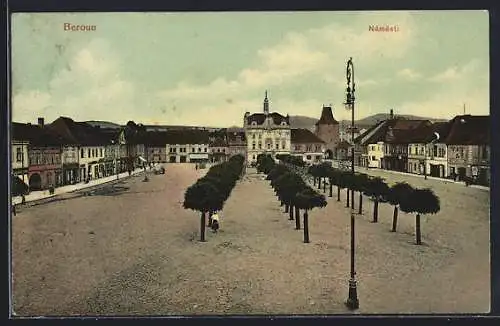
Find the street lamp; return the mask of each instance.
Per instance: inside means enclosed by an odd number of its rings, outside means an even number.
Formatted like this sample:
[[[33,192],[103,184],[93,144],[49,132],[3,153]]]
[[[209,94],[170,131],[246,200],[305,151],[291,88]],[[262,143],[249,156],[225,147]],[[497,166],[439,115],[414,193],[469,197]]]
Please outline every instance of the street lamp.
[[[424,168],[424,179],[427,180],[427,161],[428,151],[428,147],[429,143],[431,146],[432,144],[440,139],[440,135],[438,132],[434,132],[433,136],[435,137],[430,141],[430,142],[425,145],[425,149]],[[430,150],[429,151],[430,153]]]
[[[357,285],[355,269],[355,229],[354,206],[352,204],[350,208],[351,228],[351,254],[349,288],[349,293],[348,298],[345,304],[351,310],[359,309],[359,301],[357,295]],[[355,173],[354,160],[354,115],[355,93],[354,69],[352,57],[347,61],[346,76],[347,80],[346,97],[346,101],[344,104],[347,110],[351,110],[351,137],[352,141],[351,162],[351,173],[353,177]],[[352,199],[354,196],[354,189],[351,193]]]

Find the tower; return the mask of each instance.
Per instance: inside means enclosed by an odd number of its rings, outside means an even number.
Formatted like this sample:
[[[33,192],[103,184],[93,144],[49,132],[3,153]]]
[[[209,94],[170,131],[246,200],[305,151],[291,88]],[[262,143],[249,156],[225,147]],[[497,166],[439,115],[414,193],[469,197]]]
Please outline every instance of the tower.
[[[263,110],[265,115],[267,116],[269,113],[269,102],[267,93],[268,93],[266,89],[265,96],[265,97],[263,105]]]
[[[332,109],[332,105],[327,106],[323,105],[322,111],[320,119],[316,123],[315,134],[326,143],[326,152],[328,158],[332,158],[336,150],[337,143],[339,142],[339,124],[333,116]]]

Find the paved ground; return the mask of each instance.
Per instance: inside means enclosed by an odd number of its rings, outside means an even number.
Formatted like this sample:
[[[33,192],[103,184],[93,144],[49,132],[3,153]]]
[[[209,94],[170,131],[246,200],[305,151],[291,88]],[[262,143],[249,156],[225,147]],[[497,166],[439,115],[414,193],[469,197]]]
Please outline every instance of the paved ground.
[[[150,182],[142,182],[143,176],[135,176],[118,184],[95,191],[89,196],[76,196],[47,204],[19,209],[13,220],[13,277],[14,310],[19,315],[63,315],[206,314],[318,314],[347,313],[343,303],[347,296],[347,280],[349,273],[349,211],[345,207],[345,192],[340,203],[330,197],[328,207],[310,213],[310,244],[302,243],[302,231],[294,231],[294,224],[282,211],[267,181],[250,171],[241,183],[236,186],[222,214],[221,231],[217,234],[207,233],[207,243],[198,242],[199,214],[181,208],[184,190],[207,170],[196,171],[191,165],[169,165],[165,175],[150,175]],[[379,224],[371,224],[371,203],[365,200],[365,214],[357,217],[357,268],[359,283],[360,313],[444,312],[487,312],[489,308],[489,192],[434,181],[434,189],[442,199],[442,210],[438,215],[422,218],[423,246],[414,246],[414,217],[401,213],[398,233],[389,233],[393,209],[388,205],[380,205]]]

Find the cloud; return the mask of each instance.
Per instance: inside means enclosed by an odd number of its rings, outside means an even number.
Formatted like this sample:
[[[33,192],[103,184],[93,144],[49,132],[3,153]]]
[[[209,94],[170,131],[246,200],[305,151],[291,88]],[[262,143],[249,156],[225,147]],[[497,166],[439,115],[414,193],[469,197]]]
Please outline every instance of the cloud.
[[[406,68],[401,70],[396,74],[404,79],[412,81],[415,80],[419,79],[421,76],[421,74],[412,70],[413,69]]]
[[[262,110],[262,98],[265,89],[270,89],[272,110],[287,114],[319,117],[323,103],[333,102],[335,119],[350,119],[350,113],[344,109],[342,104],[346,85],[345,72],[347,58],[353,57],[356,71],[357,101],[356,118],[388,110],[387,105],[402,113],[433,116],[438,112],[445,112],[461,105],[465,101],[476,107],[487,105],[486,94],[470,80],[477,80],[477,71],[484,71],[481,60],[473,60],[464,66],[451,66],[432,76],[425,75],[410,68],[396,69],[390,65],[404,62],[405,67],[420,35],[412,15],[408,13],[391,12],[386,13],[364,13],[347,26],[336,23],[317,28],[285,34],[278,42],[256,50],[254,64],[243,68],[232,76],[220,76],[205,84],[193,84],[182,80],[174,87],[163,89],[147,89],[137,81],[128,80],[124,74],[126,62],[122,61],[122,53],[116,53],[110,43],[102,39],[92,40],[80,48],[65,51],[74,54],[66,67],[55,74],[46,91],[26,90],[19,93],[13,98],[13,119],[17,121],[30,121],[39,116],[44,116],[48,122],[64,114],[79,120],[101,119],[124,123],[131,120],[154,124],[182,124],[224,126],[235,124],[241,125],[244,111],[256,112]],[[430,94],[424,102],[412,101],[410,93],[406,102],[394,103],[382,92],[390,88],[390,92],[398,91],[398,84],[417,85],[416,80],[440,82],[450,80],[454,83],[436,83],[435,95]],[[398,25],[399,32],[386,33],[369,31],[368,25]]]
[[[159,91],[156,96],[162,101],[184,107],[207,107],[206,103],[217,103],[222,98],[243,98],[245,103],[268,88],[276,89],[316,75],[318,81],[322,81],[343,92],[345,85],[345,62],[349,56],[353,56],[355,61],[362,62],[361,67],[392,58],[401,58],[412,45],[415,28],[411,16],[402,12],[383,15],[373,15],[373,23],[390,21],[401,25],[400,32],[394,33],[375,33],[368,30],[366,19],[360,20],[355,27],[334,24],[308,30],[301,33],[293,32],[286,34],[279,43],[257,51],[258,62],[255,66],[242,69],[234,79],[218,78],[206,85],[194,85],[181,82],[175,88]],[[306,95],[299,108],[293,100],[283,99],[283,103],[290,102],[287,111],[296,115],[303,111],[306,115],[310,110],[321,109],[322,99],[315,94]],[[387,84],[389,79],[363,79],[357,79],[357,85],[371,87]],[[241,115],[245,111],[238,102],[233,100],[232,110],[239,110]],[[260,102],[255,101],[252,107],[258,107]],[[324,97],[329,98],[330,94],[325,93]],[[297,106],[297,112],[290,109]],[[215,108],[211,113],[215,114]]]
[[[430,77],[429,80],[435,82],[439,82],[454,81],[462,79],[466,76],[473,74],[481,68],[482,68],[479,60],[473,59],[465,65],[461,67],[456,65],[448,68],[441,72],[435,75]],[[480,73],[484,73],[483,71]]]

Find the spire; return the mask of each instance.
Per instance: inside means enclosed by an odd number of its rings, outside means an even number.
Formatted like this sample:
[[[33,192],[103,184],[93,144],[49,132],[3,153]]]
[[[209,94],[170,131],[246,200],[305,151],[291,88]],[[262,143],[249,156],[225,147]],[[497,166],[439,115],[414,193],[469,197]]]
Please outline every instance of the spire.
[[[264,110],[264,114],[268,115],[269,113],[269,103],[268,96],[268,92],[266,89],[265,94],[265,96],[263,108]]]

